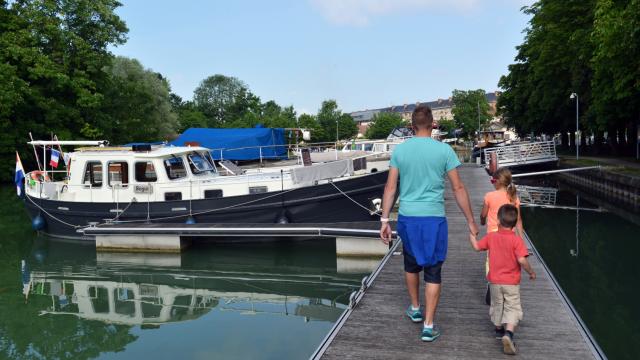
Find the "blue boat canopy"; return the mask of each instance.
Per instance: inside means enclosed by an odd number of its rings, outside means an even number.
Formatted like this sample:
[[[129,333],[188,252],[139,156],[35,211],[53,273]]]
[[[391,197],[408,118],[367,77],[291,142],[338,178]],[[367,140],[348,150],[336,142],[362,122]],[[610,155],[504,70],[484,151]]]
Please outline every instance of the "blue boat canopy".
[[[179,146],[197,145],[211,149],[211,156],[216,160],[224,159],[227,160],[256,160],[260,159],[260,152],[263,159],[283,159],[287,158],[287,149],[285,141],[285,130],[280,128],[189,128],[169,145]]]

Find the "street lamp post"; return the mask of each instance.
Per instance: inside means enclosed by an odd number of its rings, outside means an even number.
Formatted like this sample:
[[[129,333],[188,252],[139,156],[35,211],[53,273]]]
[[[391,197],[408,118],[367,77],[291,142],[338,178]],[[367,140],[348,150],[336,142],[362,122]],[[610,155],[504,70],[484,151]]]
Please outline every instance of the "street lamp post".
[[[580,159],[579,158],[579,148],[580,144],[579,135],[579,98],[577,94],[578,93],[573,93],[570,95],[570,99],[574,99],[575,97],[576,103],[576,133],[575,137],[576,141],[576,160]]]

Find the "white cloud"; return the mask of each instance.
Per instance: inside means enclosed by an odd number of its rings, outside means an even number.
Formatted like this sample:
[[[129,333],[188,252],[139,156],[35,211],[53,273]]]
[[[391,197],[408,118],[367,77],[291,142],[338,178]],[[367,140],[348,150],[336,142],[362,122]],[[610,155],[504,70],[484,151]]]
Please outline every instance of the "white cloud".
[[[325,18],[333,23],[341,25],[364,26],[368,24],[372,18],[379,16],[397,12],[430,9],[447,9],[467,11],[479,4],[480,0],[310,0],[313,6],[320,11]]]

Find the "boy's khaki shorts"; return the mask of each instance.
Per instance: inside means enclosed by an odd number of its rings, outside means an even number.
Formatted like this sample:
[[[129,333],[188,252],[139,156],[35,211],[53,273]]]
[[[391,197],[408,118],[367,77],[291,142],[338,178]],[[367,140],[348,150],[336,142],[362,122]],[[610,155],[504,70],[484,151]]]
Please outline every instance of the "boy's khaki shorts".
[[[508,285],[490,284],[491,301],[490,312],[491,321],[497,326],[508,323],[509,324],[518,325],[519,321],[523,319],[523,313],[520,300],[520,285]]]

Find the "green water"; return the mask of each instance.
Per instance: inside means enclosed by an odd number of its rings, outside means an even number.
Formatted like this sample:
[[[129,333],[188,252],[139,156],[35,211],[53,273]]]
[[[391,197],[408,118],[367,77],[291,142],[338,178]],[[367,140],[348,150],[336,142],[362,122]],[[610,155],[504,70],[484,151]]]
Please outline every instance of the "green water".
[[[4,200],[0,205],[0,308],[0,358],[17,359],[143,359],[304,359],[311,355],[346,307],[349,294],[359,286],[363,273],[344,273],[338,270],[334,243],[325,241],[288,242],[275,244],[209,245],[196,246],[179,255],[127,254],[96,253],[93,245],[57,241],[35,236],[21,203],[15,200],[13,189],[3,188],[0,194]]]
[[[558,205],[575,207],[579,204],[579,209],[551,209],[535,208],[523,209],[523,219],[526,230],[547,264],[594,337],[609,359],[640,359],[640,308],[638,304],[640,297],[640,262],[637,257],[640,252],[640,214],[623,210],[614,204],[606,204],[600,199],[566,188],[561,188],[557,200]],[[612,211],[600,212],[585,210],[604,206]]]

